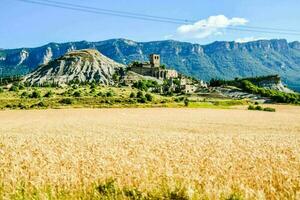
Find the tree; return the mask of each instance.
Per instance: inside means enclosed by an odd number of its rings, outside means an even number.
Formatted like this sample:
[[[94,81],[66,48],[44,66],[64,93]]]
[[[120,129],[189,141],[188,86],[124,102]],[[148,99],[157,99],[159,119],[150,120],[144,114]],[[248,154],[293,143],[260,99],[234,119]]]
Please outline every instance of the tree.
[[[40,98],[41,96],[41,95],[40,91],[36,90],[34,91],[33,91],[30,97],[33,98]]]
[[[136,96],[137,95],[133,92],[130,93],[130,98],[135,98]]]
[[[147,101],[151,101],[150,102],[153,100],[153,96],[151,94],[147,93],[145,96]]]

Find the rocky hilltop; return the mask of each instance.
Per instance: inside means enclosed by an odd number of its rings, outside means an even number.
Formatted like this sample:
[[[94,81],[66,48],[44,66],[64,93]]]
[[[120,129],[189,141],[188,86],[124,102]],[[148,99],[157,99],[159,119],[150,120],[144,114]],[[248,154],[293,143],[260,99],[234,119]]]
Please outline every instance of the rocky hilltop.
[[[38,67],[34,72],[27,75],[24,80],[31,84],[41,85],[46,83],[51,84],[62,84],[70,82],[90,82],[94,81],[109,85],[113,83],[113,77],[114,73],[125,66],[114,61],[108,58],[100,53],[96,50],[88,49],[84,49],[86,50],[72,51],[67,53],[63,56],[48,62]]]
[[[108,57],[120,63],[127,64],[135,60],[144,61],[148,61],[148,55],[152,53],[160,54],[162,63],[172,67],[183,74],[190,75],[200,79],[208,81],[212,78],[229,79],[233,79],[236,77],[249,77],[276,74],[278,74],[282,77],[283,83],[294,89],[300,91],[300,42],[295,42],[289,43],[285,40],[264,40],[245,43],[227,42],[217,42],[207,45],[202,45],[170,40],[164,41],[146,42],[142,43],[124,39],[113,39],[99,42],[73,42],[60,44],[52,43],[36,48],[24,48],[18,49],[0,50],[0,65],[3,69],[3,73],[7,75],[16,74],[25,74],[35,69],[41,64],[46,64],[50,61],[59,57],[70,51],[84,49],[96,49]]]

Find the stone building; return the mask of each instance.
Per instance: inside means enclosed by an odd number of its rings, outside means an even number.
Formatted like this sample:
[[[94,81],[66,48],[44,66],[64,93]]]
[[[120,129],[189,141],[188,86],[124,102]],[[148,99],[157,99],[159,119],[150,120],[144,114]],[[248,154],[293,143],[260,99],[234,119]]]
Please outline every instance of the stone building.
[[[145,62],[138,65],[131,66],[130,69],[132,71],[136,73],[140,74],[144,76],[150,76],[154,77],[158,79],[162,79],[177,78],[178,76],[178,72],[175,70],[166,69],[162,69],[160,65],[160,56],[156,54],[151,54],[149,57],[150,62]]]

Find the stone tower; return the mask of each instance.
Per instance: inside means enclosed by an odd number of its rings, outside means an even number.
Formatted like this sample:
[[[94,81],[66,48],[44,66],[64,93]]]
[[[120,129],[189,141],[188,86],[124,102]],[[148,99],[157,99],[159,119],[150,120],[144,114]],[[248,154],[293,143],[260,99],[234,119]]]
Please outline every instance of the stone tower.
[[[156,68],[160,67],[160,55],[155,54],[151,54],[150,57],[150,61],[151,67]]]

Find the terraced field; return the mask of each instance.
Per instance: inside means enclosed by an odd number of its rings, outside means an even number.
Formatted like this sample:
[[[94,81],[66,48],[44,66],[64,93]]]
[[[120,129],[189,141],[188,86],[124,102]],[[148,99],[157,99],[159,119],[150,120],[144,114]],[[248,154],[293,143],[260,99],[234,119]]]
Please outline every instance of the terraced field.
[[[28,110],[0,111],[0,199],[28,199],[32,198],[41,199],[86,199],[101,198],[106,195],[114,195],[121,199],[140,199],[152,196],[168,199],[175,196],[179,199],[300,199],[300,107],[292,106],[276,106],[277,112],[273,113],[253,111],[249,111],[242,107],[235,109],[222,110],[218,109],[186,109],[162,108],[140,109],[80,109],[58,110]],[[100,190],[98,186],[104,183],[109,179],[114,179],[113,186],[120,188],[134,188],[135,193],[118,192],[111,189],[111,185],[103,185],[109,190]]]

